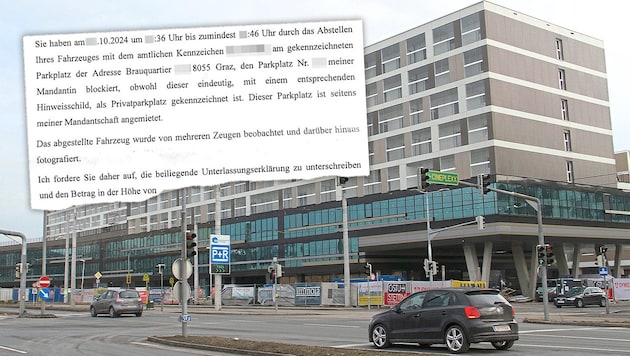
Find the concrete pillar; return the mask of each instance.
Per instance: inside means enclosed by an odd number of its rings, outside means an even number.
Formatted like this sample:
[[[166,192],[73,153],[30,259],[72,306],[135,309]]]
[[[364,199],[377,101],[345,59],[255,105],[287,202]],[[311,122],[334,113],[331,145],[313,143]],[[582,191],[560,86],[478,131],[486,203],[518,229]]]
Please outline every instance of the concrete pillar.
[[[561,243],[556,246],[553,246],[554,255],[555,255],[557,263],[557,267],[559,271],[559,276],[569,276],[569,271],[568,264],[564,247],[564,244]]]
[[[524,295],[528,296],[532,296],[533,294],[532,290],[535,292],[535,282],[533,283],[534,288],[530,289],[530,277],[528,274],[528,270],[524,253],[522,243],[518,242],[512,242],[512,251],[514,262],[515,267],[520,288]],[[533,248],[535,252],[535,245]]]
[[[489,282],[491,267],[493,245],[492,241],[486,241],[484,244],[484,249],[482,266],[481,275],[481,280],[485,281],[487,286],[489,286]]]
[[[464,253],[465,258],[470,280],[474,281],[478,280],[478,271],[479,265],[475,247],[474,243],[464,243],[463,247]]]
[[[611,275],[616,278],[621,278],[623,274],[623,268],[621,264],[623,248],[623,244],[615,244],[614,268],[614,270],[612,274]]]
[[[574,244],[573,255],[572,277],[575,279],[579,278],[580,273],[581,273],[580,269],[581,255],[581,246],[578,242]]]

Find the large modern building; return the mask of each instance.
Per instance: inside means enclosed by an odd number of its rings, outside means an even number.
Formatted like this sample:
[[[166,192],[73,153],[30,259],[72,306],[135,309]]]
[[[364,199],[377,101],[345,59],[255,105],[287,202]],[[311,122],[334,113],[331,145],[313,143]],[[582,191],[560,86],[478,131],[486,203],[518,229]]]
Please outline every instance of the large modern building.
[[[536,246],[539,242],[537,209],[541,210],[545,242],[553,245],[558,262],[550,271],[550,276],[587,274],[597,270],[594,256],[602,245],[609,246],[609,263],[617,277],[625,274],[623,245],[630,243],[630,195],[618,188],[608,94],[603,41],[488,2],[480,2],[365,48],[366,97],[370,163],[370,176],[350,178],[341,186],[337,176],[304,181],[234,182],[228,184],[169,191],[140,203],[92,205],[45,213],[45,232],[49,274],[58,285],[63,281],[65,255],[72,237],[76,237],[80,271],[91,287],[96,271],[103,275],[101,281],[121,285],[129,272],[137,283],[159,263],[171,264],[180,254],[182,197],[185,201],[187,229],[197,231],[200,246],[201,286],[209,285],[207,245],[210,233],[231,235],[231,273],[223,283],[267,283],[267,267],[274,257],[284,265],[284,281],[326,281],[344,276],[341,197],[347,198],[350,267],[353,278],[364,278],[364,264],[368,261],[379,275],[396,275],[408,279],[427,279],[422,263],[430,252],[441,268],[437,278],[484,280],[495,286],[502,280],[523,291],[531,291],[536,282]],[[493,188],[539,198],[540,206],[513,195],[496,192],[482,194],[475,187],[433,186],[423,195],[418,189],[419,167],[459,174],[459,180],[475,183],[479,174],[490,175]],[[41,272],[41,243],[28,248],[34,276]],[[3,270],[12,269],[20,251],[6,247]],[[0,286],[16,285],[11,273],[0,270]],[[485,229],[478,229],[476,216],[485,216]]]

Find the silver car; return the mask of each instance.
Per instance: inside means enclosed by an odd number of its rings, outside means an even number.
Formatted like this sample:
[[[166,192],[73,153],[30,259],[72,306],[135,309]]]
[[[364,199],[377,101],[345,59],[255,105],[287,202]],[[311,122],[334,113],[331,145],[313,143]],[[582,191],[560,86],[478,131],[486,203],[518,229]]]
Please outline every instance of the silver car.
[[[142,316],[144,306],[139,293],[135,290],[108,290],[92,301],[90,308],[90,312],[93,317],[95,317],[99,314],[109,314],[110,317],[116,317],[122,314],[134,314],[138,317]]]

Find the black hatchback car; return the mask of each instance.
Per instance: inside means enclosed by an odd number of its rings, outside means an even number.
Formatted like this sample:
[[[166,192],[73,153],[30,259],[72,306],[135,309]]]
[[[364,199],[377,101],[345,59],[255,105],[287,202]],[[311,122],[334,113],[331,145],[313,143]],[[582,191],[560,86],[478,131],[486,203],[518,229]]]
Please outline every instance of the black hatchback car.
[[[398,342],[418,343],[422,346],[428,346],[432,344],[445,344],[451,353],[460,353],[468,351],[471,343],[490,342],[497,350],[506,350],[512,347],[515,341],[519,339],[517,322],[514,317],[514,308],[496,289],[485,289],[447,288],[423,291],[412,294],[388,310],[372,317],[369,326],[369,340],[378,348],[384,348]]]

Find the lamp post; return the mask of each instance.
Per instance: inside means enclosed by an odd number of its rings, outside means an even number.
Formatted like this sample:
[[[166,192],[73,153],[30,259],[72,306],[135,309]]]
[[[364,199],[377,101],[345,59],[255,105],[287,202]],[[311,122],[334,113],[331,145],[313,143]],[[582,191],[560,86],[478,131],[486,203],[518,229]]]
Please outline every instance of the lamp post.
[[[82,262],[82,269],[81,286],[81,295],[83,295],[84,284],[85,268],[85,264],[86,260],[83,258],[82,258],[78,260],[81,262]]]

